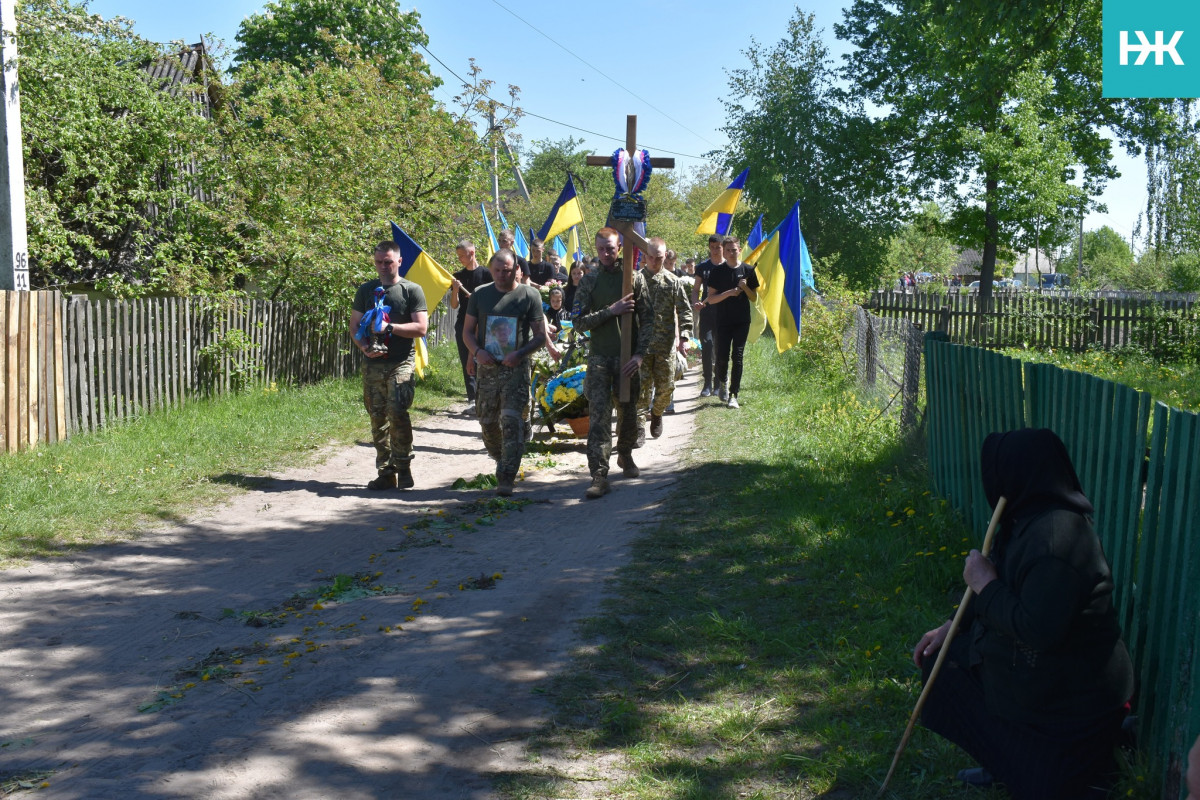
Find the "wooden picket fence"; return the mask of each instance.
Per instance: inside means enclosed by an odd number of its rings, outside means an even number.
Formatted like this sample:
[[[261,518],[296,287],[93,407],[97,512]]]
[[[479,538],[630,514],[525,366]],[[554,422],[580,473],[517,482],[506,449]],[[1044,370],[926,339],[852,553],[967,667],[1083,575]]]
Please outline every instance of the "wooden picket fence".
[[[1149,395],[1107,380],[1045,364],[1027,363],[980,348],[951,344],[942,332],[928,335],[925,344],[929,465],[935,490],[959,509],[981,537],[991,513],[982,489],[979,453],[986,434],[1029,426],[1052,428],[1066,444],[1085,491],[1094,504],[1096,529],[1112,566],[1115,585],[1114,600],[1138,676],[1137,714],[1140,747],[1163,777],[1162,797],[1181,800],[1186,794],[1181,771],[1188,749],[1200,731],[1200,518],[1200,423],[1196,414],[1153,404]]]
[[[953,342],[995,349],[1009,347],[1049,348],[1076,351],[1097,347],[1108,349],[1135,344],[1150,350],[1162,349],[1166,343],[1195,336],[1199,322],[1195,303],[1192,299],[1143,297],[1134,298],[1088,297],[1027,292],[1001,292],[993,296],[991,310],[981,314],[978,293],[941,293],[876,291],[864,305],[875,314],[889,318],[904,318],[920,325],[927,331],[942,331]]]
[[[240,298],[224,302],[187,298],[147,298],[127,301],[99,300],[56,292],[4,292],[0,294],[0,325],[5,345],[0,355],[1,452],[11,452],[65,439],[79,431],[96,430],[114,422],[177,406],[193,397],[225,393],[255,382],[299,384],[356,373],[362,356],[349,344],[345,314],[327,315],[322,326],[290,304]],[[431,315],[430,345],[453,335],[451,314],[435,312]]]

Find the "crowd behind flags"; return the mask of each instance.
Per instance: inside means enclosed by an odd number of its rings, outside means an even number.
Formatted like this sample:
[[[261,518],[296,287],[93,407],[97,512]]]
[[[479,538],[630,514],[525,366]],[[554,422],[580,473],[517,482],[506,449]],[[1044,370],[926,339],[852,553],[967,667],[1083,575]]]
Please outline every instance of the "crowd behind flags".
[[[420,246],[397,225],[393,221],[391,224],[393,239],[399,247],[402,261],[400,268],[400,276],[419,285],[426,298],[427,305],[433,307],[449,289],[453,279],[450,273],[425,252]],[[429,362],[424,336],[414,342],[416,353],[416,370],[418,375],[422,377]]]

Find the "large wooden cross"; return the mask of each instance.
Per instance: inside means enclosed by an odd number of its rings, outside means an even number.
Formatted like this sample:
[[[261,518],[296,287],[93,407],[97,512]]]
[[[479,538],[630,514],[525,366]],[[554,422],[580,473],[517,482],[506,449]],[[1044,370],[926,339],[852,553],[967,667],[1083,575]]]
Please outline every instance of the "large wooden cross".
[[[628,296],[632,291],[635,250],[640,249],[644,252],[648,252],[648,242],[635,231],[631,222],[614,220],[610,217],[607,224],[621,232],[623,239],[623,276],[621,297]],[[631,311],[627,316],[629,322],[621,327],[621,349],[620,366],[622,373],[620,383],[619,398],[622,403],[630,400],[629,378],[623,374],[625,366],[632,354],[633,315]],[[631,155],[636,149],[636,139],[637,119],[636,115],[627,115],[626,143],[625,148]],[[650,158],[651,168],[673,168],[676,164],[674,158]],[[587,156],[588,166],[610,166],[612,157],[599,156]]]

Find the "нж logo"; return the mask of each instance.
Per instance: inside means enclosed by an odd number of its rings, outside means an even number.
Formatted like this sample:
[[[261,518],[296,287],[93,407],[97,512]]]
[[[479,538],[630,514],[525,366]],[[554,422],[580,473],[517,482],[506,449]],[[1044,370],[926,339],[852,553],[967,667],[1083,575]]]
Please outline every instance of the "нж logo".
[[[1164,31],[1155,31],[1155,40],[1153,46],[1148,40],[1144,32],[1139,30],[1133,32],[1141,43],[1134,45],[1129,44],[1129,30],[1120,30],[1120,39],[1119,62],[1121,66],[1128,66],[1128,58],[1131,51],[1139,54],[1133,66],[1142,66],[1152,52],[1155,57],[1155,66],[1164,66],[1164,55],[1169,55],[1176,66],[1185,66],[1183,61],[1176,50],[1176,46],[1184,32],[1179,30],[1175,31],[1169,43],[1164,44]]]

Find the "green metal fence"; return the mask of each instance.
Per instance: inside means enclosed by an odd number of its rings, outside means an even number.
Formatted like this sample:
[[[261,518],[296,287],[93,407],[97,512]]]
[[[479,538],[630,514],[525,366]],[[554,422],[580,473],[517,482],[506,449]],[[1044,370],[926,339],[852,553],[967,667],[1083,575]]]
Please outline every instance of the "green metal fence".
[[[1200,425],[1195,414],[1156,404],[1151,427],[1151,396],[1096,377],[1043,364],[1028,364],[984,349],[949,343],[944,335],[930,334],[925,343],[929,464],[935,491],[955,505],[981,539],[991,512],[982,491],[979,456],[985,435],[1029,426],[1053,429],[1066,444],[1086,494],[1095,503],[1095,527],[1113,568],[1116,604],[1139,679],[1136,707],[1140,746],[1163,777],[1163,798],[1183,798],[1182,774],[1186,752],[1200,731],[1200,636]]]

